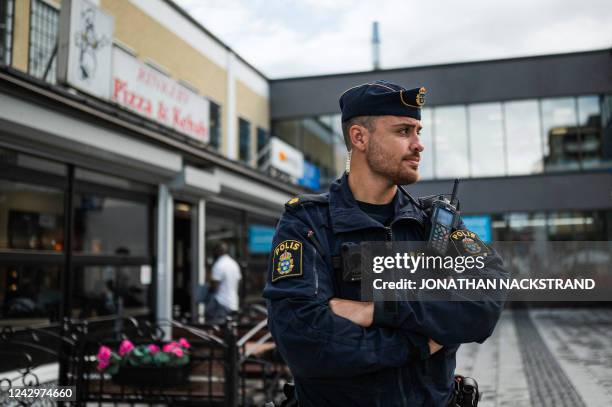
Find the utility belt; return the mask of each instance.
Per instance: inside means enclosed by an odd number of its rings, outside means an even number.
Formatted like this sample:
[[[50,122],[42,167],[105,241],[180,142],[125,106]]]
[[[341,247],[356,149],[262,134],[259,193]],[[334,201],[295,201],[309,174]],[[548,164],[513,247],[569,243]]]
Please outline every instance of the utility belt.
[[[460,375],[456,375],[454,381],[453,397],[447,407],[477,407],[479,400],[480,402],[481,394],[478,388],[478,384],[474,378],[466,377]]]
[[[280,405],[274,404],[276,403],[270,402],[266,403],[264,407],[300,407],[296,397],[295,392],[295,387],[294,383],[285,383],[283,387],[283,391],[285,398]]]
[[[481,397],[476,380],[470,377],[465,377],[457,374],[454,379],[454,385],[452,398],[447,407],[477,407]],[[292,383],[286,383],[283,388],[283,392],[286,398],[279,407],[300,407],[295,396],[295,385]],[[273,407],[274,403],[267,403],[265,407]]]

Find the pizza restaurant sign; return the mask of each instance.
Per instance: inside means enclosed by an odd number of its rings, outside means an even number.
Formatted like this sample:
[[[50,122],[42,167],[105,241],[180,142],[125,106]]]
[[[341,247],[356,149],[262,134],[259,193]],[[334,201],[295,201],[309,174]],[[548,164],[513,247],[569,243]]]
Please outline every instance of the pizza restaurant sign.
[[[204,98],[186,87],[139,61],[131,55],[117,47],[113,47],[113,75],[111,89],[111,96],[113,101],[126,108],[150,119],[172,128],[204,143],[209,143],[209,102]]]

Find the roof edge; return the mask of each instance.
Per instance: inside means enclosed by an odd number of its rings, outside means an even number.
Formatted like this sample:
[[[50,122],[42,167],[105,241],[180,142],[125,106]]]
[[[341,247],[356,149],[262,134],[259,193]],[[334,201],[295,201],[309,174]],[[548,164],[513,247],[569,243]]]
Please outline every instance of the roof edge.
[[[600,49],[580,51],[565,53],[545,54],[495,59],[491,59],[439,64],[412,66],[373,70],[338,73],[307,76],[301,76],[272,79],[268,80],[270,84],[289,81],[330,78],[345,76],[354,76],[368,74],[407,71],[421,69],[429,69],[482,64],[499,63],[532,60],[569,56],[574,56],[604,53],[608,52],[612,57],[612,47]]]

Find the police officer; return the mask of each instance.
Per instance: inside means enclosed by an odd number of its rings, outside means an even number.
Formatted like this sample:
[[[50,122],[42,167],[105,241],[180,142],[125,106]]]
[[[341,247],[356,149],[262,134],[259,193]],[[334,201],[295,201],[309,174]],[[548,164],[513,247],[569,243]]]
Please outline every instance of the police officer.
[[[345,406],[383,407],[402,406],[452,406],[456,351],[461,343],[482,342],[492,334],[504,302],[495,298],[482,300],[409,302],[363,302],[360,297],[360,283],[344,277],[338,261],[343,245],[365,241],[424,241],[428,215],[421,205],[399,189],[398,185],[412,184],[418,180],[418,166],[424,147],[420,138],[421,112],[426,92],[424,88],[407,89],[384,80],[351,87],[341,95],[342,127],[350,158],[346,173],[331,185],[328,193],[295,197],[286,204],[275,234],[264,295],[268,305],[270,330],[280,352],[294,375],[297,398],[302,407]],[[470,240],[470,248],[488,252],[484,273],[495,278],[508,278],[498,255],[476,237]],[[459,238],[451,245],[461,255],[464,248]]]

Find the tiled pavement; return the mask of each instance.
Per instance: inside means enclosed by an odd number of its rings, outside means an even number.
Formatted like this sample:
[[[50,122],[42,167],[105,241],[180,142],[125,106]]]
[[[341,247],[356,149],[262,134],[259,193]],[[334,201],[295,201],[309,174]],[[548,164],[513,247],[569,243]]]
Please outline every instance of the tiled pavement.
[[[550,406],[593,407],[612,407],[612,309],[538,309],[534,310],[505,311],[492,337],[482,345],[474,344],[465,345],[459,350],[456,373],[477,378],[484,395],[479,407],[546,407]]]

